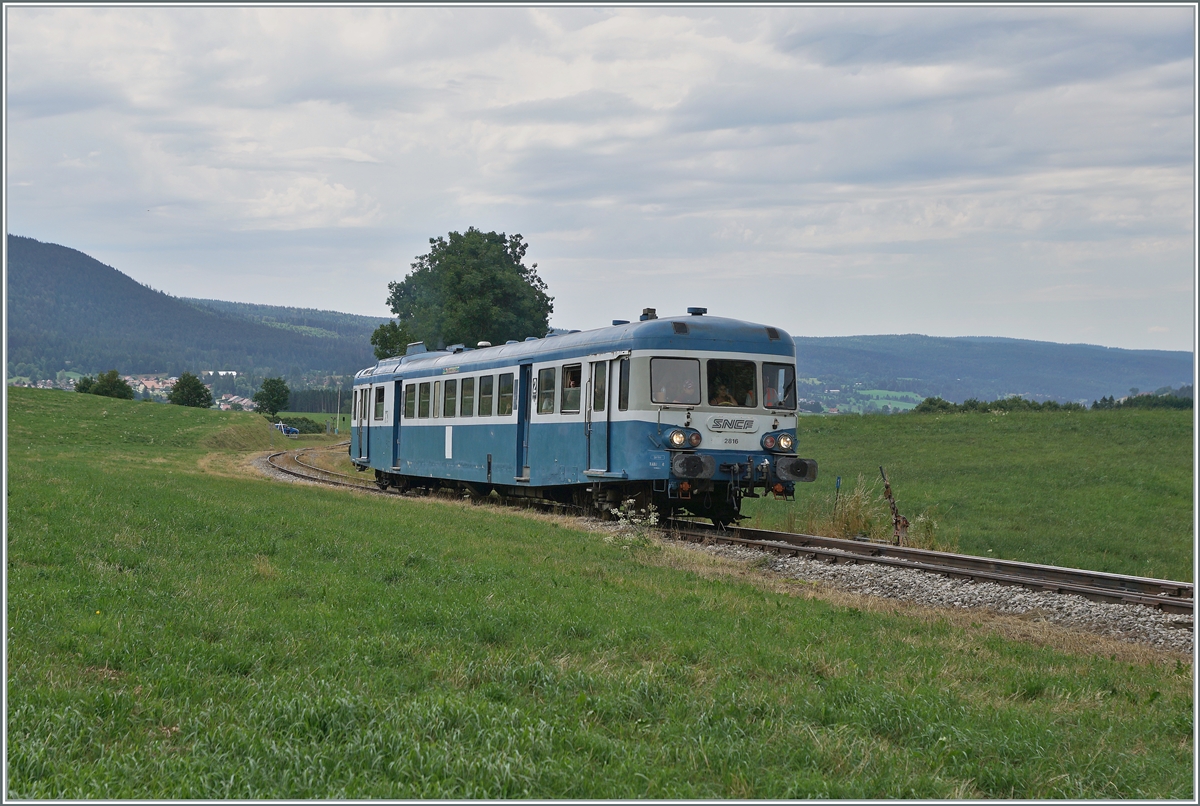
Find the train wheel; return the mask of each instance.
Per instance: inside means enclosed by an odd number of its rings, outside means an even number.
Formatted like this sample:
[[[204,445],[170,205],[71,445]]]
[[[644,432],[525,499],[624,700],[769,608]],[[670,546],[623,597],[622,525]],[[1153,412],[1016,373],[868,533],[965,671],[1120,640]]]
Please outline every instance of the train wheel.
[[[375,482],[381,491],[386,491],[389,485],[389,480],[387,474],[379,470],[375,470]]]

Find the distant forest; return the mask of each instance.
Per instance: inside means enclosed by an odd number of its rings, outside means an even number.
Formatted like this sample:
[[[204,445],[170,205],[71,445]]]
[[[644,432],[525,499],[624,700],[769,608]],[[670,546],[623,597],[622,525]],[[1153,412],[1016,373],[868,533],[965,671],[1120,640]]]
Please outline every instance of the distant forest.
[[[177,375],[185,371],[231,369],[251,378],[278,375],[293,379],[323,375],[350,375],[375,361],[369,341],[370,331],[382,320],[336,313],[176,298],[152,289],[74,249],[19,236],[8,235],[8,376],[15,376],[19,365],[50,378],[60,369],[90,374],[116,368],[121,374],[162,373]]]

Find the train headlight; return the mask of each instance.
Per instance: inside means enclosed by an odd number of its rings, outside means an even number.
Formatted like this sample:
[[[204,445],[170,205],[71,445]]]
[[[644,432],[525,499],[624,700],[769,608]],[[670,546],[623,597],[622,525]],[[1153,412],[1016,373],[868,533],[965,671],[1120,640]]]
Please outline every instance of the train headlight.
[[[774,435],[767,434],[769,435],[764,436],[762,440],[762,445],[765,449],[770,450],[774,448],[776,444],[776,439]]]
[[[702,441],[702,436],[698,431],[691,434],[688,440],[690,446],[694,448],[699,446]]]
[[[681,430],[673,430],[670,434],[668,438],[672,447],[677,448],[683,448],[687,441],[687,434]]]
[[[791,434],[785,433],[779,435],[777,442],[779,449],[786,452],[790,452],[793,449],[795,440]]]

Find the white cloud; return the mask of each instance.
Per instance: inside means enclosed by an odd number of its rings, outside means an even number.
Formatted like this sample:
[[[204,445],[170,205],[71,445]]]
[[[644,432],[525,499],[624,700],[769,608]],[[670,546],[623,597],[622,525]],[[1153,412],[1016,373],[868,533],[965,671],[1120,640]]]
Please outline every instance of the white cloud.
[[[1193,11],[1187,8],[271,8],[13,8],[8,16],[8,209],[11,231],[106,253],[108,262],[178,294],[198,271],[209,273],[207,296],[242,299],[271,282],[250,286],[243,265],[266,278],[312,275],[286,303],[382,313],[387,280],[400,277],[431,236],[471,226],[525,233],[557,300],[556,324],[584,327],[606,323],[632,297],[718,287],[727,277],[761,278],[787,306],[766,311],[798,334],[797,322],[849,332],[888,331],[900,297],[919,318],[898,329],[1074,340],[1103,314],[1113,345],[1189,347],[1191,308],[1175,304],[1192,279]],[[1105,308],[1132,271],[1145,279],[1146,299],[1185,318],[1167,331],[1148,330],[1143,312]],[[762,315],[761,291],[752,283],[710,307]],[[335,304],[322,277],[357,265],[362,281],[337,283]],[[996,301],[1036,306],[1038,315],[1015,316]],[[813,289],[829,295],[810,312]]]

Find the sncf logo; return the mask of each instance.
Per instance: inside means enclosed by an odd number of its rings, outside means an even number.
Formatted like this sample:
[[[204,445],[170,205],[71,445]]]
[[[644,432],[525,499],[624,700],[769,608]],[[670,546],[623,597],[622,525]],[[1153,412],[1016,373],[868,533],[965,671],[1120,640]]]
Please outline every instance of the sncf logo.
[[[708,425],[710,431],[724,431],[755,432],[757,429],[757,424],[754,418],[733,418],[718,416],[709,417]]]

